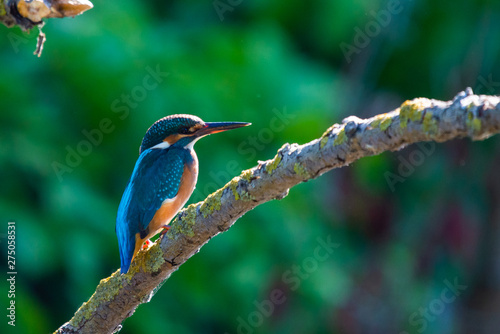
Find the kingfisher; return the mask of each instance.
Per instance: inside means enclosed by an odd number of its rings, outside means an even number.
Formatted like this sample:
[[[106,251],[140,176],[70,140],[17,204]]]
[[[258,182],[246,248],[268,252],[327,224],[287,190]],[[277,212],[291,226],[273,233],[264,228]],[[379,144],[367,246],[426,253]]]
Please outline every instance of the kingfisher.
[[[155,122],[147,131],[142,141],[139,151],[139,156],[127,186],[122,197],[118,210],[115,229],[117,234],[121,263],[121,274],[127,273],[133,259],[144,243],[161,231],[167,229],[171,220],[185,204],[191,195],[196,185],[198,174],[198,159],[193,147],[196,141],[207,135],[250,125],[252,123],[240,122],[205,122],[197,116],[182,114],[178,114],[165,117]]]

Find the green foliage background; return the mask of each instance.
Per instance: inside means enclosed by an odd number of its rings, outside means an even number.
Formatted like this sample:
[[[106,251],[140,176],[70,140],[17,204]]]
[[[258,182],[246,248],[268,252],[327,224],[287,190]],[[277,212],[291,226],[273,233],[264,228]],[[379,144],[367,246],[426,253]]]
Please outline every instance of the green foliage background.
[[[17,235],[16,328],[7,327],[5,314],[2,321],[9,333],[47,333],[62,325],[94,291],[97,284],[120,266],[114,226],[119,201],[138,155],[138,147],[147,128],[160,117],[176,113],[193,113],[208,121],[249,121],[253,126],[208,137],[195,145],[200,162],[200,178],[191,202],[200,200],[243,170],[272,157],[283,143],[304,143],[320,136],[327,127],[350,115],[368,117],[394,109],[405,100],[421,96],[448,100],[469,85],[478,93],[500,94],[500,6],[498,1],[400,1],[401,10],[377,31],[377,23],[390,5],[385,1],[281,1],[220,1],[231,8],[219,15],[212,1],[95,1],[93,9],[74,19],[49,20],[43,30],[48,37],[41,59],[33,56],[37,31],[26,34],[14,29],[0,28],[0,139],[2,272],[6,272],[7,221],[15,221]],[[480,142],[462,140],[414,147],[365,159],[293,188],[285,199],[268,203],[243,216],[228,232],[216,237],[174,274],[148,304],[142,305],[124,324],[123,333],[171,332],[184,333],[489,333],[499,325],[500,285],[499,241],[500,237],[500,182],[498,176],[500,137]],[[324,261],[313,258],[320,238],[340,244]],[[84,131],[97,131],[106,118],[110,128],[95,145],[86,146]],[[153,90],[142,89],[149,68],[168,73]],[[57,175],[53,162],[69,166],[68,150],[88,150],[71,168]],[[442,292],[453,282],[468,286],[451,302],[443,303]],[[284,302],[270,310],[267,302],[275,288],[283,292]],[[357,45],[364,44],[347,58],[340,45]],[[5,313],[8,287],[4,278],[0,286]],[[403,182],[389,184],[387,174],[404,175]],[[358,35],[373,28],[366,41]],[[122,100],[129,94],[132,104]]]

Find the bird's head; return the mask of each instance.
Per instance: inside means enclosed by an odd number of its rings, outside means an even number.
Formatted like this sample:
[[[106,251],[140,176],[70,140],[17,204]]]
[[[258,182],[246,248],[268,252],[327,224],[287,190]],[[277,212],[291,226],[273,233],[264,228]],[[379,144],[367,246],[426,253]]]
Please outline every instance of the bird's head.
[[[178,114],[165,117],[155,122],[147,131],[140,147],[140,154],[146,150],[152,148],[167,148],[174,145],[181,147],[191,148],[194,143],[201,137],[211,134],[250,125],[252,123],[240,122],[205,122],[198,117],[192,115],[182,114]]]

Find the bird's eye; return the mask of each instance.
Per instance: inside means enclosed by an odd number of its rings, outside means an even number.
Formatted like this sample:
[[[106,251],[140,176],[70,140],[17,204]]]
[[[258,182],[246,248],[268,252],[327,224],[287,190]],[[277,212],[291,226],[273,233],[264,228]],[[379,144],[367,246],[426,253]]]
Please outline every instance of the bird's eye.
[[[189,134],[191,133],[190,128],[184,127],[180,129],[179,133],[182,134]]]

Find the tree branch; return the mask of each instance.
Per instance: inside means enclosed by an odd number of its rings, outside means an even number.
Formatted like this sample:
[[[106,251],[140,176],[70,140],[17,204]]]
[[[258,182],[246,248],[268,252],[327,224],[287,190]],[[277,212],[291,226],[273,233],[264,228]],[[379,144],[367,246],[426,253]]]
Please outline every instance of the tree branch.
[[[243,172],[203,201],[185,208],[171,224],[171,228],[165,237],[161,238],[145,251],[139,251],[127,275],[120,275],[118,270],[111,276],[101,281],[92,297],[78,309],[73,318],[58,329],[55,333],[111,333],[119,330],[123,320],[132,315],[138,305],[149,301],[155,289],[214,236],[229,229],[239,217],[259,205],[273,199],[280,199],[286,196],[290,188],[299,183],[315,178],[332,169],[346,166],[360,158],[379,154],[385,151],[395,151],[415,142],[426,141],[442,142],[456,138],[469,137],[475,140],[482,140],[500,132],[500,96],[473,95],[470,87],[448,102],[420,98],[405,102],[396,110],[367,119],[362,119],[352,116],[344,119],[342,124],[332,125],[320,138],[303,145],[286,144],[281,147],[274,159],[260,162],[258,166]]]
[[[41,19],[48,18],[54,18],[73,17],[80,14],[89,9],[93,8],[93,4],[88,0],[0,0],[0,22],[10,28],[17,24],[24,32],[38,26],[39,32],[35,55],[40,56],[43,49],[43,44],[45,41],[45,36],[41,29],[45,23]]]

